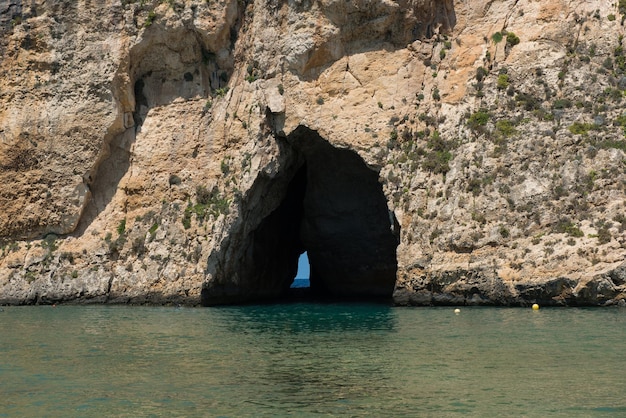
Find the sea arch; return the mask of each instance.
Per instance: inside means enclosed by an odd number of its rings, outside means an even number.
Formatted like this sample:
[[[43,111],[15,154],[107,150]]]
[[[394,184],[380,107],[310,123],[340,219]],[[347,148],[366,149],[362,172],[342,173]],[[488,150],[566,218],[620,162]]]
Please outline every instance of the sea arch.
[[[257,196],[263,196],[264,201],[276,201],[275,207],[259,218],[257,223],[241,220],[237,239],[233,236],[220,252],[214,253],[209,261],[211,278],[203,285],[202,304],[209,305],[289,298],[290,286],[296,276],[298,257],[306,250],[310,264],[310,292],[313,297],[330,299],[343,298],[391,299],[396,279],[397,264],[396,249],[399,242],[399,224],[388,206],[377,171],[367,166],[363,159],[354,151],[335,147],[313,130],[301,125],[283,140],[281,151],[284,155],[282,175],[272,179],[260,179],[248,193],[250,205],[261,204]],[[242,210],[243,214],[254,212],[255,208],[251,206]]]

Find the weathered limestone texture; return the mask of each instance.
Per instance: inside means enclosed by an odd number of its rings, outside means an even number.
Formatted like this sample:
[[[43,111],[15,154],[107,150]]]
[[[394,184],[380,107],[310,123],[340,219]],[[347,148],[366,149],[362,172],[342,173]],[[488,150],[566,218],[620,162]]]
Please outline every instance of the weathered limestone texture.
[[[311,293],[321,297],[383,298],[400,305],[463,304],[508,305],[605,305],[626,303],[626,59],[624,48],[625,1],[448,0],[368,1],[188,0],[0,1],[0,304],[71,302],[222,304],[286,297],[296,272],[298,255],[307,250],[311,263]]]

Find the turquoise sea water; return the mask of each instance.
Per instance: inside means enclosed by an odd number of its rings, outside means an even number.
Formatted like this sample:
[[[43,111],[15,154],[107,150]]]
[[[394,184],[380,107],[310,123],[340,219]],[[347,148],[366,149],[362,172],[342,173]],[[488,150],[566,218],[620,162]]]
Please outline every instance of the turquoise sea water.
[[[451,308],[395,308],[381,305],[292,303],[283,305],[207,308],[134,307],[120,306],[59,306],[3,307],[0,313],[0,417],[181,416],[233,417],[332,416],[413,417],[626,416],[626,309],[575,309],[463,308],[457,316]]]
[[[291,286],[291,288],[296,288],[294,289],[303,288],[309,288],[310,286],[310,280],[308,279],[303,279],[295,278]]]

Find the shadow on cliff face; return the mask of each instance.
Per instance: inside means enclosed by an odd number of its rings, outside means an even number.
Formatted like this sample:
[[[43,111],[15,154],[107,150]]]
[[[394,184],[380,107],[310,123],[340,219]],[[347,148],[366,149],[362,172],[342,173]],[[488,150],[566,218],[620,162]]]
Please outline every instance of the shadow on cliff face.
[[[291,12],[299,13],[306,12],[310,14],[314,3],[319,9],[315,12],[316,24],[303,25],[300,19],[294,19],[290,22],[288,31],[291,35],[282,40],[284,51],[290,51],[286,54],[289,69],[306,81],[318,77],[321,71],[343,57],[365,52],[383,49],[392,50],[403,48],[417,40],[429,39],[438,34],[449,34],[456,24],[456,13],[454,7],[454,0],[419,0],[392,2],[375,0],[329,1],[322,4],[305,0],[297,3],[290,3]],[[273,1],[267,0],[269,10],[274,10]]]
[[[211,273],[214,279],[206,284],[202,294],[202,303],[206,305],[247,302],[268,299],[290,299],[290,287],[296,274],[299,255],[307,250],[311,267],[310,280],[311,296],[324,299],[348,298],[390,300],[396,280],[396,248],[399,242],[399,226],[393,213],[389,211],[376,173],[353,151],[335,148],[313,131],[301,126],[289,136],[284,150],[288,155],[282,178],[257,183],[247,196],[261,196],[270,201],[277,199],[277,204],[271,212],[261,216],[257,223],[252,220],[242,220],[241,228],[243,232],[241,238],[231,237],[230,248],[212,256],[221,259],[208,263],[218,267]],[[243,213],[254,217],[255,207],[244,208]],[[258,204],[260,212],[264,203],[249,197],[248,202]]]
[[[226,86],[230,76],[230,68],[224,69],[228,60],[224,58],[220,60],[214,52],[209,51],[200,34],[193,30],[184,28],[168,30],[155,26],[154,30],[145,36],[145,40],[134,46],[130,51],[125,68],[121,69],[119,79],[127,78],[132,81],[114,93],[117,99],[133,109],[125,109],[123,125],[124,131],[111,138],[95,166],[92,173],[85,181],[90,185],[91,197],[82,215],[75,235],[82,235],[86,229],[109,204],[118,190],[120,182],[131,166],[132,146],[140,135],[142,126],[149,116],[150,109],[160,106],[165,106],[179,99],[205,98],[210,96],[216,90]]]

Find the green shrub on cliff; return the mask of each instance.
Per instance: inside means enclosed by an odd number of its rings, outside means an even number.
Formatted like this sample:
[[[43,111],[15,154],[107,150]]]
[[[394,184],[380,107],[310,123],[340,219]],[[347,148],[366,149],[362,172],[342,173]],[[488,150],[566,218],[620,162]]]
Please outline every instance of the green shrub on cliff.
[[[245,79],[247,81],[251,83],[257,80],[258,76],[258,72],[254,64],[249,64],[247,67],[247,73]]]
[[[185,210],[183,215],[182,222],[184,229],[189,229],[191,226],[191,220],[192,206],[191,202],[188,202],[188,205]]]
[[[573,124],[568,127],[568,129],[572,134],[579,135],[587,135],[589,130],[594,129],[595,129],[596,126],[594,124],[588,123],[574,122]]]
[[[422,169],[432,172],[434,174],[443,174],[447,173],[450,169],[449,162],[452,158],[452,154],[447,151],[432,151],[427,153],[422,163]]]
[[[433,90],[432,94],[432,98],[437,101],[439,101],[441,99],[439,90],[436,86]]]
[[[467,123],[468,127],[474,131],[481,131],[482,129],[487,123],[490,117],[489,113],[485,109],[481,109],[470,116]]]
[[[125,218],[121,220],[116,229],[119,235],[123,235],[125,231],[126,225],[126,218]]]
[[[144,23],[144,27],[146,27],[146,28],[152,25],[153,22],[156,17],[156,13],[154,11],[150,11]]]
[[[478,82],[482,82],[484,78],[488,75],[488,71],[483,67],[482,66],[478,68],[477,67],[475,77]]]
[[[561,109],[570,108],[572,107],[572,103],[570,99],[564,98],[566,99],[559,99],[555,100],[552,107],[555,109]]]
[[[514,124],[510,121],[506,119],[503,119],[496,122],[496,131],[500,136],[504,137],[508,137],[516,133],[516,130]]]
[[[604,138],[594,143],[593,146],[599,149],[619,149],[626,152],[626,141],[622,140],[616,140],[609,138]]]
[[[508,47],[512,47],[519,44],[520,42],[520,38],[512,32],[508,32],[506,36],[507,36],[507,38],[506,42]]]
[[[182,222],[185,229],[189,229],[191,226],[191,215],[194,214],[201,223],[209,214],[216,218],[221,214],[229,214],[230,201],[221,195],[218,188],[214,187],[210,192],[205,186],[198,186],[196,189],[196,204],[194,205],[189,201],[187,206],[185,209]]]
[[[498,76],[497,85],[497,89],[500,90],[505,90],[509,85],[509,78],[508,74],[501,74]]]
[[[558,221],[554,228],[555,232],[560,233],[565,233],[573,237],[582,237],[585,235],[582,231],[578,226],[571,222],[571,220],[567,218],[563,218]]]
[[[522,106],[525,110],[530,111],[537,110],[541,108],[541,100],[529,94],[525,93],[518,93],[515,97],[515,101],[518,106]]]
[[[438,131],[434,131],[427,143],[427,147],[430,150],[425,154],[421,165],[423,170],[429,171],[435,174],[445,174],[450,170],[449,163],[452,160],[453,156],[451,152],[456,147],[456,143],[452,141],[447,141],[442,138],[441,137]]]
[[[217,97],[224,97],[229,90],[229,87],[225,87],[216,89],[215,90],[214,92]]]

